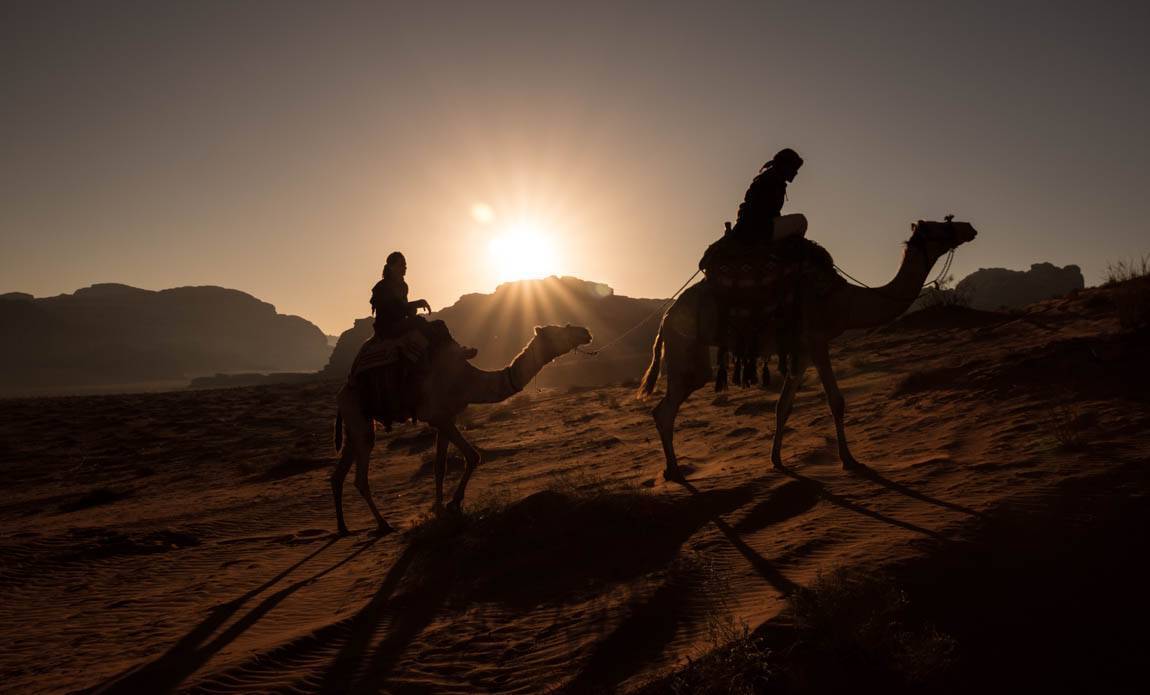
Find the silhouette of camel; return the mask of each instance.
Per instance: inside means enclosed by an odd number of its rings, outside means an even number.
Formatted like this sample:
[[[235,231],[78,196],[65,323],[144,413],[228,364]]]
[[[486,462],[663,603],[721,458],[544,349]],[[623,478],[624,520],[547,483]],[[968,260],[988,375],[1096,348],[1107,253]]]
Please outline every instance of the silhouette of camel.
[[[932,267],[943,254],[975,238],[977,233],[968,222],[920,222],[912,225],[913,234],[908,241],[901,266],[894,279],[880,288],[861,288],[836,279],[834,290],[820,296],[811,286],[800,289],[798,346],[776,405],[776,421],[771,456],[773,467],[783,469],[781,452],[784,430],[796,393],[809,363],[814,363],[822,382],[834,421],[840,458],[845,470],[862,467],[849,450],[843,424],[845,402],[836,382],[829,355],[829,342],[847,330],[870,328],[885,324],[901,315],[915,301]],[[667,392],[652,411],[666,459],[664,479],[682,480],[673,444],[673,427],[680,407],[690,394],[712,380],[708,346],[718,345],[716,317],[720,308],[706,279],[685,291],[664,314],[652,351],[652,359],[639,390],[639,399],[652,395],[664,357],[667,364]],[[775,331],[764,331],[759,341],[768,355],[777,351]]]
[[[592,341],[591,333],[584,326],[537,326],[532,340],[506,368],[494,371],[481,370],[468,363],[458,349],[444,349],[437,354],[428,376],[421,385],[415,418],[431,425],[437,432],[435,467],[436,496],[434,510],[442,509],[443,487],[448,447],[452,443],[463,453],[466,465],[448,508],[459,512],[470,476],[481,461],[481,454],[460,434],[454,420],[469,404],[501,402],[520,392],[541,369],[556,358]],[[359,393],[353,385],[347,383],[339,392],[337,398],[338,412],[335,425],[335,449],[340,451],[346,429],[347,445],[330,479],[334,496],[338,531],[342,536],[348,533],[343,514],[342,499],[343,482],[354,460],[356,464],[356,487],[366,501],[381,533],[394,530],[382,516],[372,498],[368,478],[369,459],[375,440],[373,413],[364,412]]]

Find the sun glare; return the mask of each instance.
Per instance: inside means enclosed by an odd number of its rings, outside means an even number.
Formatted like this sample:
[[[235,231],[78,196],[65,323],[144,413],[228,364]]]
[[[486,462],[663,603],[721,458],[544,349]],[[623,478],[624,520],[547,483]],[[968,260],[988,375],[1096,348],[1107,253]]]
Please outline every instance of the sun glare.
[[[536,226],[529,223],[520,223],[509,228],[500,236],[489,241],[489,253],[500,282],[524,279],[541,278],[555,273],[557,260],[553,240]]]
[[[494,221],[495,217],[495,211],[490,205],[481,202],[473,205],[471,212],[473,218],[481,224],[486,225]]]

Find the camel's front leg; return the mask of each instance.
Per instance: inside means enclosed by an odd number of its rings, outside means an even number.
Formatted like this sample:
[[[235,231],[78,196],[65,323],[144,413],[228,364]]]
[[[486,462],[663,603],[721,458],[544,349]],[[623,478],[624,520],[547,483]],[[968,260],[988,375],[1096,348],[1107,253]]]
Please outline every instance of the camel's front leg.
[[[794,399],[797,391],[801,384],[806,367],[805,357],[798,355],[793,358],[793,369],[787,373],[778,399],[776,403],[776,420],[773,438],[771,455],[772,465],[778,469],[784,468],[781,457],[783,432],[792,409]]]
[[[377,532],[382,535],[389,533],[395,530],[382,516],[372,497],[368,476],[370,456],[375,440],[374,423],[368,419],[363,433],[354,433],[351,439],[355,449],[356,471],[356,477],[355,486],[365,500],[377,524]]]
[[[446,423],[439,431],[445,433],[450,441],[463,453],[465,460],[465,468],[454,493],[451,501],[448,506],[449,510],[457,512],[461,511],[461,506],[469,479],[475,468],[482,462],[482,458],[478,450],[468,442],[458,430],[454,423]]]
[[[438,514],[443,509],[443,490],[446,466],[446,461],[450,440],[442,428],[437,428],[436,452],[434,464],[435,486],[435,499],[433,511]]]
[[[836,430],[836,435],[840,458],[844,469],[854,469],[863,467],[849,451],[844,426],[845,400],[838,386],[829,355],[829,349],[826,343],[818,343],[813,346],[811,358],[821,379],[829,408],[832,414]]]

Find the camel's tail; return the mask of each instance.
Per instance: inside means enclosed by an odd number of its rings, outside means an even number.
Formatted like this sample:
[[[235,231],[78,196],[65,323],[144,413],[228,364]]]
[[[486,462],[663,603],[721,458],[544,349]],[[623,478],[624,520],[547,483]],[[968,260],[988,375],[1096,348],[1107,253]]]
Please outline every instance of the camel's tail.
[[[343,445],[343,424],[342,413],[337,412],[337,416],[335,420],[334,431],[334,447],[336,452],[340,451]]]
[[[653,393],[660,373],[662,356],[664,343],[663,332],[663,327],[661,324],[653,346],[651,362],[643,377],[641,385],[637,394],[637,399],[642,400]]]

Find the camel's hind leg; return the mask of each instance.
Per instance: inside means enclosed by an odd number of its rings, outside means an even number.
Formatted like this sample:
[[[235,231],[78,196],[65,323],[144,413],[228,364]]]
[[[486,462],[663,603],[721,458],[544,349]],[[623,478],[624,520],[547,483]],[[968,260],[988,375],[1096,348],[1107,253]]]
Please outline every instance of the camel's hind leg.
[[[337,533],[342,536],[349,534],[344,518],[342,499],[343,487],[345,479],[355,458],[354,447],[349,441],[343,451],[334,471],[330,477],[330,481],[334,497],[337,522]]]
[[[683,481],[684,477],[679,469],[673,441],[674,424],[681,406],[692,393],[707,383],[711,376],[708,349],[705,345],[692,345],[681,353],[671,351],[672,346],[670,341],[667,346],[667,392],[651,411],[659,434],[665,458],[664,480]]]
[[[823,384],[826,398],[834,420],[840,459],[845,470],[860,468],[861,464],[855,459],[848,447],[844,424],[845,400],[838,386],[830,359],[828,346],[824,343],[815,345],[812,351],[812,360]]]
[[[792,409],[795,396],[800,385],[806,368],[806,361],[805,356],[800,354],[795,356],[793,360],[793,368],[788,372],[783,384],[776,406],[776,421],[772,444],[771,457],[772,465],[778,469],[784,468],[781,457],[783,432]]]
[[[450,442],[454,444],[463,453],[465,460],[465,468],[449,504],[448,509],[456,512],[460,511],[468,482],[474,470],[482,461],[482,457],[478,450],[467,441],[452,422],[438,426],[439,431],[447,436]]]

